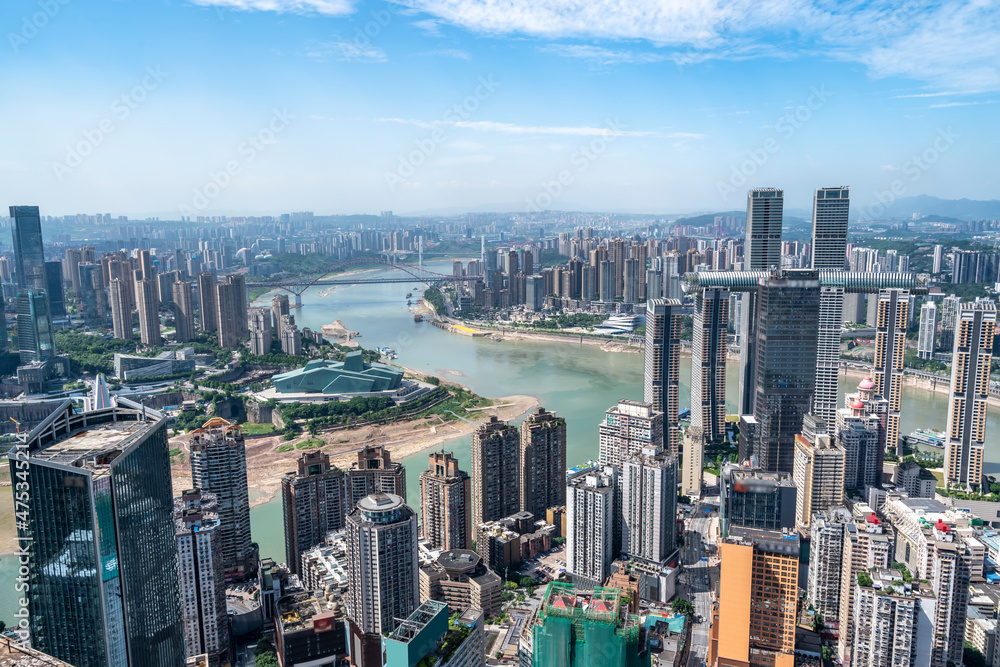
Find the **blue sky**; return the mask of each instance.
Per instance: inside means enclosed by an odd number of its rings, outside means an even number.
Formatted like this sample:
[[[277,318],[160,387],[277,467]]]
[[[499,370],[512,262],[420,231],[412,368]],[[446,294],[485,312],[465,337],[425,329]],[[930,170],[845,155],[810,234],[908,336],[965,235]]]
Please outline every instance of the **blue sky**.
[[[295,210],[335,213],[501,208],[509,210],[557,209],[673,213],[744,208],[747,187],[784,186],[791,206],[806,206],[816,186],[851,185],[857,207],[889,194],[997,199],[995,168],[1000,136],[1000,7],[997,3],[936,1],[714,0],[409,0],[404,4],[372,0],[8,0],[0,5],[0,85],[6,94],[0,156],[0,181],[9,204],[39,204],[45,214],[106,212],[142,216],[278,213]]]

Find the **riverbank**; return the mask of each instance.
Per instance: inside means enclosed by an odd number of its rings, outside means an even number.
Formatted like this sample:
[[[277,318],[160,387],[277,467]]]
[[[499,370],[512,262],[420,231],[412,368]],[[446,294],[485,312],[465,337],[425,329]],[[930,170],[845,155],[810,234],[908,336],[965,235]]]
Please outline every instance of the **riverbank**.
[[[437,448],[447,441],[471,434],[478,424],[458,418],[448,419],[438,413],[426,417],[392,423],[321,432],[318,436],[305,435],[286,442],[279,436],[247,437],[246,442],[247,478],[252,507],[269,502],[280,489],[281,479],[285,473],[296,469],[298,460],[305,450],[321,449],[329,455],[333,464],[342,469],[349,469],[364,446],[382,446],[389,450],[396,461]],[[536,397],[525,395],[513,395],[490,399],[490,406],[468,409],[467,413],[474,412],[484,420],[494,415],[503,420],[517,419],[540,404]],[[189,462],[176,458],[170,470],[175,496],[192,486]],[[455,372],[446,370],[430,373],[399,367],[409,374],[421,379],[431,375],[438,378],[442,386],[451,386],[468,390],[465,386],[445,376]],[[187,434],[171,439],[171,447],[187,453]]]
[[[642,346],[632,345],[617,339],[598,337],[577,332],[568,332],[564,333],[535,331],[527,331],[522,329],[506,328],[477,324],[469,324],[453,318],[442,318],[446,323],[457,324],[489,332],[497,339],[513,341],[536,341],[543,342],[568,343],[598,347],[606,352],[641,353],[645,350]]]

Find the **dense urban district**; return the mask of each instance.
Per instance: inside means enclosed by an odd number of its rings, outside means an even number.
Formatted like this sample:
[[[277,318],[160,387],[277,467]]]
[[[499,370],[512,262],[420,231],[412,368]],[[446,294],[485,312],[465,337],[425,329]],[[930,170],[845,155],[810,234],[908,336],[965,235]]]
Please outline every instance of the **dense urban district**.
[[[994,337],[1000,272],[1000,222],[925,216],[882,222],[851,222],[849,187],[815,189],[811,213],[786,214],[782,189],[749,190],[746,209],[687,218],[554,212],[437,217],[288,215],[139,221],[107,214],[46,217],[34,206],[10,206],[11,247],[0,246],[5,332],[0,338],[0,431],[7,442],[0,552],[4,605],[0,659],[50,665],[464,667],[487,665],[677,667],[982,667],[1000,665],[997,612],[1000,592],[1000,484],[988,474],[999,434],[987,429],[1000,389]],[[345,309],[316,329],[296,321],[311,300],[349,285],[405,284],[408,318],[443,339],[537,340],[600,346],[608,354],[642,353],[642,401],[609,395],[605,414],[594,414],[597,460],[567,460],[567,419],[534,399],[532,386],[510,386],[510,396],[480,396],[456,380],[462,373],[427,373],[403,367],[393,347],[365,348]],[[905,385],[947,394],[947,414],[938,427],[903,432]],[[263,556],[250,507],[280,495],[285,558]],[[471,438],[471,458],[464,471],[455,443]],[[427,467],[407,471],[401,460],[424,452]],[[419,477],[419,498],[407,497],[407,475]],[[837,388],[845,376],[857,387],[845,396]],[[690,357],[690,378],[681,378],[681,357]]]

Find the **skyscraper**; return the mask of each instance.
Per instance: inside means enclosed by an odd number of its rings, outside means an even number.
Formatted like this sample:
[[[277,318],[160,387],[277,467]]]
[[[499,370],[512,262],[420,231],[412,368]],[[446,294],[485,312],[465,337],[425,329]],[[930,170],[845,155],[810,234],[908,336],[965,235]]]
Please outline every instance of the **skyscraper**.
[[[862,491],[871,486],[880,486],[883,468],[883,450],[880,446],[880,419],[878,415],[869,413],[865,404],[860,398],[856,398],[846,407],[837,410],[835,433],[837,443],[844,453],[844,469],[843,487]]]
[[[32,646],[76,666],[139,665],[174,667],[184,653],[167,436],[166,416],[118,396],[110,408],[78,413],[67,399],[9,453],[11,471],[25,472],[30,479],[31,491],[24,500],[26,519],[17,521],[19,538],[28,551],[21,561],[29,586],[18,595],[26,599]]]
[[[564,480],[566,466],[566,423],[564,419],[540,407],[520,425],[520,508],[540,518],[548,508],[565,505],[566,490]]]
[[[840,363],[841,333],[845,292],[843,286],[823,285],[820,289],[815,388],[812,410],[813,414],[828,423],[834,419],[838,403],[838,378]],[[849,207],[849,187],[816,189],[814,196],[812,246],[812,270],[821,270],[843,271],[846,261],[846,247]]]
[[[443,451],[430,454],[428,468],[420,475],[422,536],[434,548],[447,551],[472,548],[472,512],[471,481],[467,473],[459,469],[457,460],[453,455]]]
[[[663,441],[662,448],[674,456],[680,453],[679,404],[680,339],[684,309],[681,302],[675,299],[657,299],[648,301],[646,313],[646,335],[644,355],[644,401],[651,404],[653,410],[662,414]]]
[[[256,307],[249,310],[250,341],[251,354],[258,355],[265,355],[270,353],[272,342],[272,328],[271,313],[268,309]]]
[[[886,423],[886,450],[893,452],[899,447],[902,374],[904,367],[905,340],[909,308],[909,291],[901,289],[881,289],[877,297],[876,326],[876,341],[873,374],[875,385],[875,392],[888,401],[888,415]]]
[[[930,638],[933,634],[934,610],[936,606],[935,594],[929,585],[918,582],[904,582],[902,574],[894,570],[877,570],[865,579],[863,586],[860,581],[855,583],[855,603],[852,616],[849,621],[853,626],[852,665],[859,667],[915,667],[931,664]]]
[[[147,280],[143,279],[136,282],[136,298],[138,308],[141,342],[146,345],[157,346],[162,342],[160,330],[158,289],[154,279]]]
[[[797,581],[799,565],[799,541],[797,537],[776,532],[737,527],[719,544],[720,574],[718,603],[713,615],[709,641],[709,650],[706,662],[711,667],[742,665],[752,667],[794,667],[795,630],[797,617]]]
[[[348,601],[349,617],[360,634],[381,635],[395,629],[398,624],[397,619],[406,619],[419,603],[417,516],[398,495],[377,493],[362,498],[346,519],[348,567]]]
[[[694,306],[691,375],[691,426],[700,428],[705,438],[712,441],[725,437],[726,363],[727,359],[729,312],[729,291],[715,288],[696,292],[694,296]]]
[[[920,315],[918,339],[918,356],[923,359],[932,359],[936,348],[937,312],[937,306],[935,302],[931,300],[927,300],[923,304],[920,311]]]
[[[620,468],[624,461],[648,447],[659,449],[664,449],[662,420],[663,414],[655,411],[650,403],[621,399],[618,403],[607,410],[604,418],[599,426],[599,460],[601,464]]]
[[[281,319],[280,332],[280,340],[283,353],[293,356],[300,356],[302,353],[302,336],[297,326],[293,315],[283,315]]]
[[[695,498],[700,497],[702,488],[705,438],[700,427],[691,425],[684,433],[684,443],[682,457],[683,468],[682,479],[682,493]]]
[[[195,487],[215,495],[218,502],[218,512],[220,523],[221,547],[224,571],[227,580],[242,580],[256,571],[257,555],[251,540],[249,501],[244,440],[242,430],[219,417],[214,417],[206,422],[202,427],[193,431],[189,444],[192,482]]]
[[[677,457],[652,448],[647,448],[624,462],[622,473],[622,552],[634,559],[662,565],[677,548]]]
[[[9,211],[12,222],[12,236],[17,276],[18,289],[44,293],[48,285],[39,212],[38,206],[10,206]]]
[[[50,319],[48,315],[48,307],[44,291],[37,292],[29,289],[18,292],[16,300],[17,312],[18,342],[21,364],[48,361],[55,356],[54,336]]]
[[[204,272],[197,275],[199,299],[200,330],[204,332],[218,331],[218,307],[216,281],[215,274]]]
[[[819,306],[819,278],[815,270],[776,270],[768,277],[760,279],[757,292],[757,324],[755,350],[755,394],[753,415],[758,425],[752,449],[763,469],[774,471],[792,472],[795,437],[801,432],[804,416],[810,411],[815,386],[816,370],[817,321]]]
[[[851,514],[843,507],[833,507],[824,511],[812,513],[810,527],[810,559],[807,590],[809,602],[829,624],[839,622],[842,567],[842,560],[844,553],[845,528],[849,524],[853,525]]]
[[[347,487],[348,509],[353,508],[365,496],[375,493],[383,493],[400,496],[406,501],[406,471],[402,464],[392,461],[391,454],[388,450],[380,446],[366,446],[357,454],[357,460],[347,472]]]
[[[215,496],[196,489],[184,492],[174,503],[174,519],[177,548],[182,620],[187,658],[207,654],[210,664],[221,664],[227,659],[230,640],[229,623],[226,600],[226,584],[222,565],[219,526]]]
[[[81,263],[77,266],[80,279],[80,289],[78,296],[85,323],[89,326],[106,326],[106,320],[108,316],[108,303],[101,266],[93,263]]]
[[[126,340],[131,340],[133,336],[132,315],[126,284],[120,279],[116,278],[111,280],[110,287],[110,296],[113,327],[113,333],[115,338]]]
[[[175,324],[175,332],[174,341],[179,342],[187,342],[194,339],[194,312],[192,288],[191,283],[184,281],[173,282],[172,289],[173,312]]]
[[[473,525],[499,520],[520,511],[520,464],[519,460],[520,440],[518,429],[492,415],[488,421],[483,423],[472,433],[472,479]]]
[[[976,489],[984,482],[984,449],[986,441],[986,425],[993,343],[996,326],[996,306],[992,300],[978,299],[973,303],[962,304],[957,320],[954,341],[950,395],[945,450],[945,483]]]
[[[936,275],[941,273],[942,269],[943,251],[943,247],[940,245],[935,245],[933,250],[932,273]]]
[[[46,291],[49,301],[50,311],[52,318],[62,318],[66,317],[64,298],[62,264],[59,260],[46,262],[47,282]]]
[[[248,337],[248,318],[247,299],[245,278],[238,274],[231,274],[215,286],[218,311],[218,343],[220,347],[231,349],[235,348],[240,340]]]
[[[779,266],[783,212],[783,189],[753,189],[748,192],[746,231],[743,268],[748,271],[757,270],[767,270]],[[741,343],[738,406],[739,415],[753,415],[755,398],[754,391],[756,352],[756,292],[742,294],[741,317],[739,332]]]
[[[567,569],[571,574],[596,582],[604,582],[611,573],[611,564],[620,549],[620,531],[618,514],[620,505],[619,492],[619,473],[617,468],[609,466],[591,466],[574,469],[567,475],[567,530],[566,539]]]
[[[881,521],[866,504],[854,503],[853,525],[848,524],[843,540],[843,548],[841,560],[841,587],[839,599],[840,611],[837,617],[840,623],[840,632],[838,638],[838,649],[841,660],[849,662],[853,643],[853,625],[850,621],[854,613],[854,598],[858,573],[873,568],[888,568],[894,560],[892,549],[892,542]]]
[[[345,475],[343,471],[330,464],[329,455],[319,450],[304,452],[297,462],[297,470],[286,473],[281,480],[282,503],[284,519],[286,562],[291,572],[300,574],[302,553],[324,542],[327,533],[342,529],[347,512]]]

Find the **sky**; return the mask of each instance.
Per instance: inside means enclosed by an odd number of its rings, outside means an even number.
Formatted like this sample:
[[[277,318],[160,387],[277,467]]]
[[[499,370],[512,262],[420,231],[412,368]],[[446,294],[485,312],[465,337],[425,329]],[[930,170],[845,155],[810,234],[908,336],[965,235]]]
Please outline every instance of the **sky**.
[[[910,195],[998,199],[996,172],[1000,125],[1000,3],[989,0],[733,0],[404,0],[4,0],[0,5],[0,87],[5,94],[0,131],[0,189],[8,204],[38,204],[44,215],[102,212],[133,217],[265,214],[307,210],[320,214],[494,210],[533,212],[546,209],[673,214],[744,209],[749,187],[783,187],[788,206],[807,208],[815,187],[850,185],[856,208]]]

